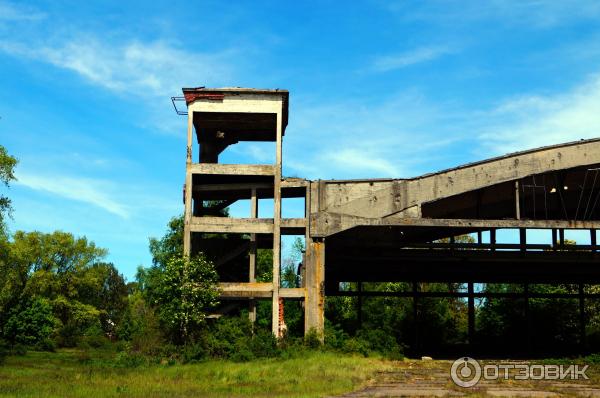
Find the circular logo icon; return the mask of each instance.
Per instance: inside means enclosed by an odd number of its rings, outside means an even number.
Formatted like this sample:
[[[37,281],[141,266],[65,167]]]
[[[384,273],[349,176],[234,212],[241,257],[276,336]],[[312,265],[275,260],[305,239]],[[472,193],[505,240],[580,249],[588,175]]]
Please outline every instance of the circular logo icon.
[[[468,357],[462,357],[453,362],[451,369],[451,378],[456,385],[467,388],[471,387],[477,384],[481,378],[482,373],[480,364],[475,359]]]

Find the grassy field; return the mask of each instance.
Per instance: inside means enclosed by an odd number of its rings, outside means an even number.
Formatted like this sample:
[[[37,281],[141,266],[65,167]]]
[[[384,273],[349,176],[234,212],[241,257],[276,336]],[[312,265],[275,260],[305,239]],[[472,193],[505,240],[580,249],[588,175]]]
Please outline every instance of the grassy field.
[[[89,354],[75,349],[63,349],[55,353],[39,352],[30,352],[23,356],[9,356],[0,367],[0,397],[183,397],[201,396],[207,397],[319,397],[347,392],[366,384],[377,372],[390,369],[392,365],[389,361],[323,352],[311,352],[292,359],[266,359],[243,363],[236,363],[228,361],[210,361],[196,364],[150,365],[131,368],[112,366],[111,353],[93,351]]]

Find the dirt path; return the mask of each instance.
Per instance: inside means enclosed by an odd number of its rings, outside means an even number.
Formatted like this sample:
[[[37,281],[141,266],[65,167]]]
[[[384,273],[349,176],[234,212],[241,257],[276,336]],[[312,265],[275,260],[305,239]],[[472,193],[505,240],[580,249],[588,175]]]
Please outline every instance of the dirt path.
[[[598,366],[591,365],[587,372],[589,380],[547,380],[543,381],[519,380],[510,379],[489,381],[483,380],[473,387],[467,388],[456,386],[450,376],[451,361],[406,361],[398,363],[392,371],[380,373],[374,382],[365,388],[342,396],[342,398],[385,397],[525,397],[600,397],[600,370]]]

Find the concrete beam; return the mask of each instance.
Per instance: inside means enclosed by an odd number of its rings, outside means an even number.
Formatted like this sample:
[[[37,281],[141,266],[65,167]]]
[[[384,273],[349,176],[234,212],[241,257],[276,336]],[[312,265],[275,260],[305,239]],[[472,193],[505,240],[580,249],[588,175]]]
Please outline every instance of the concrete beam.
[[[553,228],[566,229],[595,229],[600,228],[600,221],[575,221],[553,220],[519,220],[515,219],[501,220],[475,219],[443,219],[391,217],[383,218],[370,218],[326,212],[311,215],[310,225],[312,237],[325,237],[354,227],[363,226],[436,227],[446,227],[472,229],[502,228],[507,229],[517,228],[536,229],[549,229]]]
[[[325,211],[369,218],[378,218],[396,215],[403,217],[420,217],[420,206],[425,203],[538,174],[600,164],[600,139],[594,139],[535,149],[491,159],[409,179],[365,180],[335,180],[318,182],[319,198],[313,198],[315,205],[312,211]]]
[[[282,235],[305,235],[305,229],[307,226],[307,220],[304,218],[282,218],[281,221],[281,231]]]
[[[234,191],[247,190],[249,194],[248,197],[250,197],[250,192],[254,189],[258,190],[261,189],[273,189],[274,185],[273,183],[226,183],[222,184],[209,184],[195,185],[193,188],[193,192],[211,192]]]
[[[276,167],[272,165],[251,165],[225,164],[203,163],[193,163],[188,165],[189,170],[193,174],[222,175],[241,175],[264,176],[274,176],[275,174]]]
[[[255,233],[260,234],[273,233],[273,219],[257,218],[239,218],[217,217],[192,217],[189,226],[191,232],[225,233]]]
[[[283,298],[290,299],[305,299],[306,295],[306,289],[304,288],[280,288],[279,291],[279,296]]]
[[[272,297],[273,287],[271,283],[262,283],[258,282],[244,283],[219,282],[220,296],[224,298],[252,298],[256,297],[263,298],[268,298]]]

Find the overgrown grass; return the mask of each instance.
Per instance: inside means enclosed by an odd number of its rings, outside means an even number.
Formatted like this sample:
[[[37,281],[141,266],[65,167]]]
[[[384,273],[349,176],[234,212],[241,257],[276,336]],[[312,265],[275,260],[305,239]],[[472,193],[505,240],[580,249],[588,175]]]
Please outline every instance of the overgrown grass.
[[[337,394],[353,390],[368,382],[377,372],[391,369],[392,363],[384,360],[329,352],[308,351],[289,359],[263,359],[242,363],[220,360],[214,360],[192,364],[170,364],[165,361],[161,364],[147,365],[130,368],[119,366],[113,352],[104,350],[85,351],[78,349],[62,349],[54,353],[42,352],[30,352],[23,356],[9,356],[0,367],[0,397],[9,397],[182,397],[200,396],[205,397],[317,397]]]

